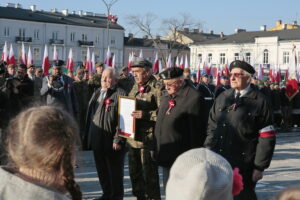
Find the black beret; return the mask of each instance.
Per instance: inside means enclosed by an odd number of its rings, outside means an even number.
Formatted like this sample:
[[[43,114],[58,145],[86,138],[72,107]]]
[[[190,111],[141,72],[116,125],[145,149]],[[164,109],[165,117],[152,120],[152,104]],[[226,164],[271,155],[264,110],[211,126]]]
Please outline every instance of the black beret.
[[[25,69],[27,69],[27,66],[24,64],[19,64],[18,68]]]
[[[230,64],[229,71],[230,69],[230,71],[235,68],[240,68],[246,71],[251,74],[254,74],[255,72],[255,70],[251,65],[244,61],[236,60],[234,61]]]
[[[168,68],[164,70],[164,71],[159,74],[160,78],[164,80],[172,79],[175,78],[179,77],[183,75],[183,69],[182,69],[178,67],[170,67],[172,68]]]
[[[145,68],[145,67],[152,68],[152,63],[145,59],[144,58],[134,57],[133,60],[133,62],[131,66],[132,68],[136,67],[140,67]]]
[[[62,60],[56,60],[58,61],[53,61],[52,65],[54,66],[58,66],[59,67],[63,65],[64,63],[64,61]]]

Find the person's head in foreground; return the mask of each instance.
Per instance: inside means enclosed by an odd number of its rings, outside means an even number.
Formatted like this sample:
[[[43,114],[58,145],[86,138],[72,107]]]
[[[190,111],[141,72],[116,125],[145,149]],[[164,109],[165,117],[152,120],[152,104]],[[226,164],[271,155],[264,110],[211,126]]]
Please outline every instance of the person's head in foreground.
[[[26,190],[25,194],[21,194],[22,199],[67,199],[66,196],[70,195],[73,200],[78,200],[82,198],[81,192],[79,186],[75,183],[74,178],[73,166],[75,162],[75,135],[78,134],[78,128],[75,122],[71,116],[59,108],[48,106],[41,106],[28,109],[22,112],[10,122],[7,131],[7,152],[8,152],[10,172],[6,172],[6,176],[2,176],[5,170],[1,170],[1,178],[6,177],[6,186],[0,186],[0,190],[4,187],[6,191],[12,190],[12,193],[7,192],[5,193],[1,192],[0,199],[15,199],[19,196],[1,196],[4,195],[18,195],[22,190]],[[15,183],[16,187],[8,188]]]
[[[190,150],[180,155],[176,160],[171,169],[169,178],[166,189],[166,200],[232,200],[234,195],[238,194],[242,188],[242,181],[240,175],[233,172],[232,168],[228,162],[221,156],[205,148],[199,148]]]
[[[288,188],[281,191],[275,198],[275,200],[299,200],[300,198],[300,186],[294,186],[292,187],[288,187]]]
[[[240,91],[246,88],[251,82],[253,74],[255,74],[255,70],[251,65],[244,61],[236,60],[231,63],[229,68],[230,72],[230,80],[231,88]]]

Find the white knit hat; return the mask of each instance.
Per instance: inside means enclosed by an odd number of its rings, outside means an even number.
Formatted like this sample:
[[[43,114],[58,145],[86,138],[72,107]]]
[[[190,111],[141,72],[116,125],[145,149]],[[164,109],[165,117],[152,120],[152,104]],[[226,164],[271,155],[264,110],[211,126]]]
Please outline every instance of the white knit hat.
[[[232,190],[233,176],[232,168],[228,162],[221,156],[207,149],[203,148],[199,148],[190,150],[180,155],[176,160],[171,169],[169,178],[166,189],[166,200],[233,200]]]

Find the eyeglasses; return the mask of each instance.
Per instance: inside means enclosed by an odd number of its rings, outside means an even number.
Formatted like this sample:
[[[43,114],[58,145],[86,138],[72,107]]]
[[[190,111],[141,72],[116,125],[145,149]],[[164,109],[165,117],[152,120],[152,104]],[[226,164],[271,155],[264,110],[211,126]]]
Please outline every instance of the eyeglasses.
[[[230,77],[234,76],[236,78],[240,78],[244,76],[246,74],[240,73],[230,73],[229,76]]]

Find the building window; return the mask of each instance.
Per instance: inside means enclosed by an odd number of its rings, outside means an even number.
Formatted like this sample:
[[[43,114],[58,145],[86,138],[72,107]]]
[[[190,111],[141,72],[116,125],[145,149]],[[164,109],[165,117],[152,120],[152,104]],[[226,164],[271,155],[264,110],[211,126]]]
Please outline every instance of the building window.
[[[100,36],[98,35],[96,35],[95,43],[97,43],[97,45],[100,41]]]
[[[250,54],[249,52],[245,54],[246,58],[246,60],[244,60],[248,63],[251,63],[251,52]]]
[[[19,37],[25,37],[25,28],[19,28]]]
[[[283,52],[283,64],[289,64],[289,52]]]
[[[10,28],[9,27],[5,27],[4,30],[4,36],[7,37],[10,35]]]
[[[34,39],[39,39],[39,31],[40,30],[36,29],[34,31]]]
[[[265,49],[263,53],[263,64],[269,64],[269,58],[268,60],[269,56],[269,53],[267,49]]]
[[[202,54],[198,54],[198,59],[199,63],[202,63]]]
[[[234,60],[240,60],[240,56],[239,53],[234,53]]]
[[[72,32],[70,36],[70,41],[73,42],[75,41],[75,32]]]
[[[225,53],[220,53],[220,64],[225,64]]]
[[[87,54],[87,49],[83,49],[81,52],[81,59],[83,62],[84,63],[85,63]]]
[[[35,60],[39,60],[40,58],[40,49],[38,48],[33,48],[33,59]]]
[[[115,37],[113,35],[111,38],[111,43],[112,45],[115,44]]]
[[[212,61],[212,53],[209,53],[208,56],[208,63],[211,63]]]
[[[52,32],[52,39],[54,40],[58,40],[58,32],[56,31],[57,32]]]
[[[82,34],[82,41],[87,41],[87,34]]]

